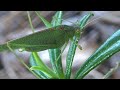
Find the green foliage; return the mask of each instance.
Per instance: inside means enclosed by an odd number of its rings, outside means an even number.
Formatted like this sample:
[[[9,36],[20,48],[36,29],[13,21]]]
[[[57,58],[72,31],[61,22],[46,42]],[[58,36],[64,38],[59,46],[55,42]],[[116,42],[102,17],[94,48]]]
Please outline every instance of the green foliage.
[[[31,18],[29,12],[27,12],[28,16],[28,19],[33,32],[33,34],[17,39],[9,41],[6,43],[2,45],[0,45],[0,51],[6,50],[10,50],[13,52],[12,48],[13,49],[20,49],[28,51],[32,52],[31,53],[29,61],[31,67],[29,68],[22,60],[21,63],[25,65],[24,66],[32,72],[37,78],[46,79],[56,78],[59,79],[70,79],[71,77],[72,66],[75,54],[76,48],[77,46],[80,47],[78,44],[78,40],[79,41],[81,36],[81,32],[83,32],[87,22],[93,15],[94,14],[90,13],[84,16],[78,23],[78,27],[63,25],[62,24],[62,20],[63,12],[61,11],[57,11],[50,23],[37,11],[35,11],[36,14],[39,18],[45,25],[47,29],[41,32],[34,33],[34,27],[33,27]],[[120,51],[120,30],[118,30],[101,45],[86,61],[78,70],[74,76],[75,79],[82,79],[92,70],[98,66],[103,62],[116,53]],[[50,61],[52,65],[52,69],[47,66],[39,56],[37,52],[40,51],[45,50],[48,49],[50,60]],[[69,40],[70,40],[70,44],[66,59],[66,64],[65,73],[62,66],[62,60],[61,56]],[[65,46],[63,50],[61,50],[61,46],[65,45],[63,46]],[[110,75],[113,70],[106,75],[107,78],[109,74]],[[20,58],[14,53],[18,58],[20,61]],[[118,66],[114,69],[115,70]]]
[[[111,56],[118,52],[119,50],[120,52],[120,30],[119,30],[115,32],[111,37],[106,40],[107,41],[103,43],[105,44],[100,45],[102,46],[96,50],[88,59],[81,67],[78,71],[75,77],[76,78],[82,78],[93,69],[106,60]]]
[[[72,65],[75,53],[77,45],[81,35],[81,31],[82,31],[84,26],[85,26],[87,22],[90,18],[90,17],[94,15],[90,13],[90,14],[87,15],[82,18],[81,21],[79,21],[78,25],[79,23],[80,32],[76,32],[76,34],[73,38],[73,40],[70,44],[69,50],[67,55],[66,64],[66,71],[65,76],[68,80],[69,79],[71,75]]]
[[[120,49],[120,40],[119,42],[120,38],[119,39],[120,35],[120,30],[119,30],[114,34],[102,45],[101,46],[98,50],[94,51],[96,52],[92,54],[84,64],[80,67],[75,76],[75,79],[81,79],[83,78],[92,70],[106,60],[111,56],[118,52]],[[79,40],[81,35],[80,32],[83,31],[86,24],[90,17],[94,15],[91,13],[83,17],[79,23],[79,27],[81,31],[77,33],[76,34],[73,38],[73,41],[71,42],[67,56],[66,62],[65,77],[66,79],[70,79],[72,67],[73,60],[74,58],[75,52],[77,45],[77,44]],[[59,18],[56,17],[56,19],[60,20],[59,19]],[[55,65],[56,67],[55,62],[53,66]]]
[[[51,63],[54,71],[59,77],[59,78],[63,79],[62,78],[70,79],[72,67],[73,60],[75,53],[75,49],[76,51],[77,44],[80,38],[80,34],[82,33],[80,33],[84,27],[91,16],[92,16],[94,15],[90,13],[90,14],[87,15],[83,17],[83,19],[79,22],[80,30],[78,29],[80,31],[75,32],[75,36],[73,37],[73,41],[71,43],[68,53],[66,61],[67,62],[66,65],[66,71],[64,76],[62,65],[62,64],[61,56],[57,62],[56,64],[57,56],[58,58],[61,53],[60,48],[54,49],[50,49],[49,52]],[[54,17],[53,15],[53,21],[52,19],[51,24],[40,15],[39,12],[36,12],[36,13],[42,21],[43,21],[47,28],[56,26],[61,25],[62,21],[62,13],[60,10],[58,13],[57,11]]]

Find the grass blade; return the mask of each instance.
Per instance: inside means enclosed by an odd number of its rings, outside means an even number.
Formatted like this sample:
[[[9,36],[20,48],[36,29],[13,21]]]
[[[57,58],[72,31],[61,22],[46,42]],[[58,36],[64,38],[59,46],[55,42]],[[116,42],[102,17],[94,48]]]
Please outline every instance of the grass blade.
[[[63,12],[61,11],[60,11],[56,12],[56,13],[53,17],[52,21],[51,22],[52,26],[57,26],[62,24],[62,18]]]
[[[51,23],[50,23],[37,11],[35,11],[35,12],[40,19],[40,21],[41,19],[47,28],[51,28],[52,27]]]
[[[37,73],[37,71],[41,73],[40,74],[46,75],[46,77],[52,78],[52,76],[48,73],[47,72],[44,68],[42,68],[39,66],[33,66],[29,69],[36,71]],[[47,78],[45,78],[42,76],[45,80]]]
[[[48,77],[50,78],[48,79],[53,78],[58,78],[58,77],[55,73],[50,70],[49,71],[44,68],[43,68],[39,66],[33,66],[29,69],[34,70],[36,70],[42,72]]]
[[[30,56],[30,58],[29,62],[31,66],[38,66],[38,62],[37,64],[36,61],[39,61],[34,58],[35,56],[34,57],[33,52]],[[40,78],[47,79],[48,78],[43,72],[35,70],[33,70]]]
[[[93,16],[95,15],[92,13],[88,13],[90,14],[86,15],[80,20],[79,25],[81,29],[81,31],[85,29],[83,28],[88,24],[86,24],[89,19]]]
[[[75,52],[77,45],[76,44],[75,45],[73,41],[72,43],[71,41],[69,49],[67,56],[66,62],[66,66],[65,77],[67,79],[70,79],[72,67],[73,60],[74,58]],[[73,40],[74,41],[78,38],[74,37]],[[78,43],[78,41],[75,42],[75,43]]]
[[[53,63],[51,64],[56,66],[55,70],[56,68],[55,72],[56,70],[56,72],[59,76],[60,78],[64,78],[64,75],[62,65],[62,61],[60,56],[59,60],[58,58],[61,53],[61,51],[58,47],[58,49],[54,49],[55,60],[50,62]],[[56,26],[63,24],[62,23],[62,13],[63,15],[62,11],[58,11],[58,13],[57,11],[55,15],[54,15],[52,20],[51,23],[53,27]],[[56,63],[57,58],[58,60]]]
[[[75,34],[77,35],[73,37],[73,40],[70,44],[69,50],[67,55],[66,64],[66,70],[65,75],[66,79],[70,79],[72,67],[72,65],[75,53],[78,42],[80,38],[80,33],[85,25],[86,25],[87,21],[89,20],[92,15],[93,14],[89,14],[85,16],[84,16],[80,22],[79,21],[80,24],[79,25],[81,29],[81,31]]]
[[[52,74],[54,78],[56,76],[57,77],[56,73],[55,75],[54,73],[51,69],[44,64],[40,58],[36,53],[37,52],[32,53],[33,56],[32,56],[34,60],[36,64],[37,65],[31,67],[33,71],[33,69],[33,67],[39,67],[39,72],[40,71],[43,72],[48,73],[47,76],[49,74],[51,74],[52,77]],[[38,68],[36,69],[34,69],[34,70],[38,70]],[[34,63],[34,62],[30,62],[33,63]],[[46,74],[44,75],[45,76],[46,76]],[[43,73],[41,74],[43,75]]]
[[[31,28],[33,33],[34,33],[34,28],[32,24],[32,22],[29,11],[27,11],[28,18],[30,25]]]

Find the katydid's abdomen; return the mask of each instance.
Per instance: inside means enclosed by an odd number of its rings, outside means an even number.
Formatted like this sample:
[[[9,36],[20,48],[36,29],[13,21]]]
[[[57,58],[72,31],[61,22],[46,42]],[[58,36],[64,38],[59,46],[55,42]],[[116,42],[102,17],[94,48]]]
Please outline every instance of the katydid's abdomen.
[[[65,25],[60,25],[58,26],[46,29],[42,31],[31,34],[21,38],[9,41],[8,42],[9,46],[13,49],[23,49],[27,51],[33,52],[34,51],[42,51],[48,49],[52,49],[62,47],[60,46],[64,45],[64,43],[74,36],[76,30],[80,29],[79,28]],[[0,51],[7,50],[9,50],[7,46],[7,44],[2,44],[4,45],[0,45]]]

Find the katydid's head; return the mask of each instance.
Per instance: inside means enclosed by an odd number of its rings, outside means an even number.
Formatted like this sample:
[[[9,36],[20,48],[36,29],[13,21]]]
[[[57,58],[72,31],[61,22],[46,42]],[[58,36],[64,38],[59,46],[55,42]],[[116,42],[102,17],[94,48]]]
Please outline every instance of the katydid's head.
[[[80,28],[78,27],[68,26],[64,26],[67,28],[65,30],[67,37],[72,38],[74,35],[75,37],[76,31],[80,32]]]

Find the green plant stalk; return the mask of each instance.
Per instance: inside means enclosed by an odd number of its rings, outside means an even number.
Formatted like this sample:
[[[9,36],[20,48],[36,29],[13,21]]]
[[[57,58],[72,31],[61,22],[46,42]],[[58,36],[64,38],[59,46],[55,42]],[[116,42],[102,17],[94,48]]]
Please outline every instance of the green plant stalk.
[[[76,79],[81,79],[85,77],[89,72],[102,63],[110,57],[116,53],[120,51],[120,30],[119,30],[115,32],[111,37],[106,40],[106,42],[103,42],[105,43],[101,45],[100,48],[97,49],[87,60],[84,64],[80,67],[75,76]]]
[[[43,68],[40,66],[34,66],[29,69],[33,70],[37,70],[42,72],[47,76],[50,78],[59,78],[57,74],[56,74],[49,68]]]
[[[33,52],[30,56],[30,60],[29,58],[30,61],[29,62],[31,66],[39,66],[39,63],[40,59],[39,61],[40,57],[38,59],[37,57],[35,58],[36,55],[33,56],[34,53]],[[43,73],[43,72],[36,70],[32,70],[42,79],[49,79],[46,74]]]
[[[36,61],[38,65],[39,66],[43,68],[44,68],[45,72],[46,70],[48,74],[49,73],[52,75],[57,77],[55,73],[54,75],[54,72],[47,66],[42,62],[42,59],[41,61],[38,55],[38,53],[37,55],[35,51],[33,54],[35,56],[33,57],[37,59],[35,59]]]
[[[56,48],[58,49],[54,49],[55,61],[51,61],[56,67],[56,73],[58,74],[59,78],[64,78],[64,75],[62,65],[62,61],[61,56],[59,57],[60,53],[61,55],[61,51],[60,48]],[[54,15],[52,20],[51,23],[53,27],[57,26],[62,24],[62,13],[63,15],[62,11],[58,11],[58,13],[57,11],[55,15]],[[57,59],[59,60],[57,62],[56,61]],[[58,56],[59,58],[59,59],[58,58]]]
[[[89,13],[89,14],[84,16],[80,21],[78,24],[79,24],[81,31],[81,33],[88,24],[89,24],[88,20],[93,16],[95,15],[93,13]],[[87,22],[88,22],[88,23],[87,24]]]
[[[32,22],[29,11],[27,11],[27,12],[29,23],[33,33],[34,33],[34,28],[32,24]]]
[[[68,52],[66,62],[67,60],[66,65],[66,70],[65,77],[66,79],[70,79],[72,69],[72,65],[75,53],[75,52],[77,45],[76,45],[78,43],[77,39],[79,38],[75,37],[73,39],[74,42],[73,42],[70,43],[70,47]],[[74,41],[75,42],[77,43],[75,44]]]
[[[78,42],[80,38],[81,34],[81,32],[89,19],[92,18],[90,17],[94,15],[92,13],[88,13],[90,14],[84,16],[79,23],[80,29],[80,31],[77,31],[74,37],[73,36],[73,40],[70,44],[69,50],[67,55],[66,64],[66,68],[65,77],[66,79],[70,79],[72,69],[72,65],[75,53],[77,45],[78,45]]]

